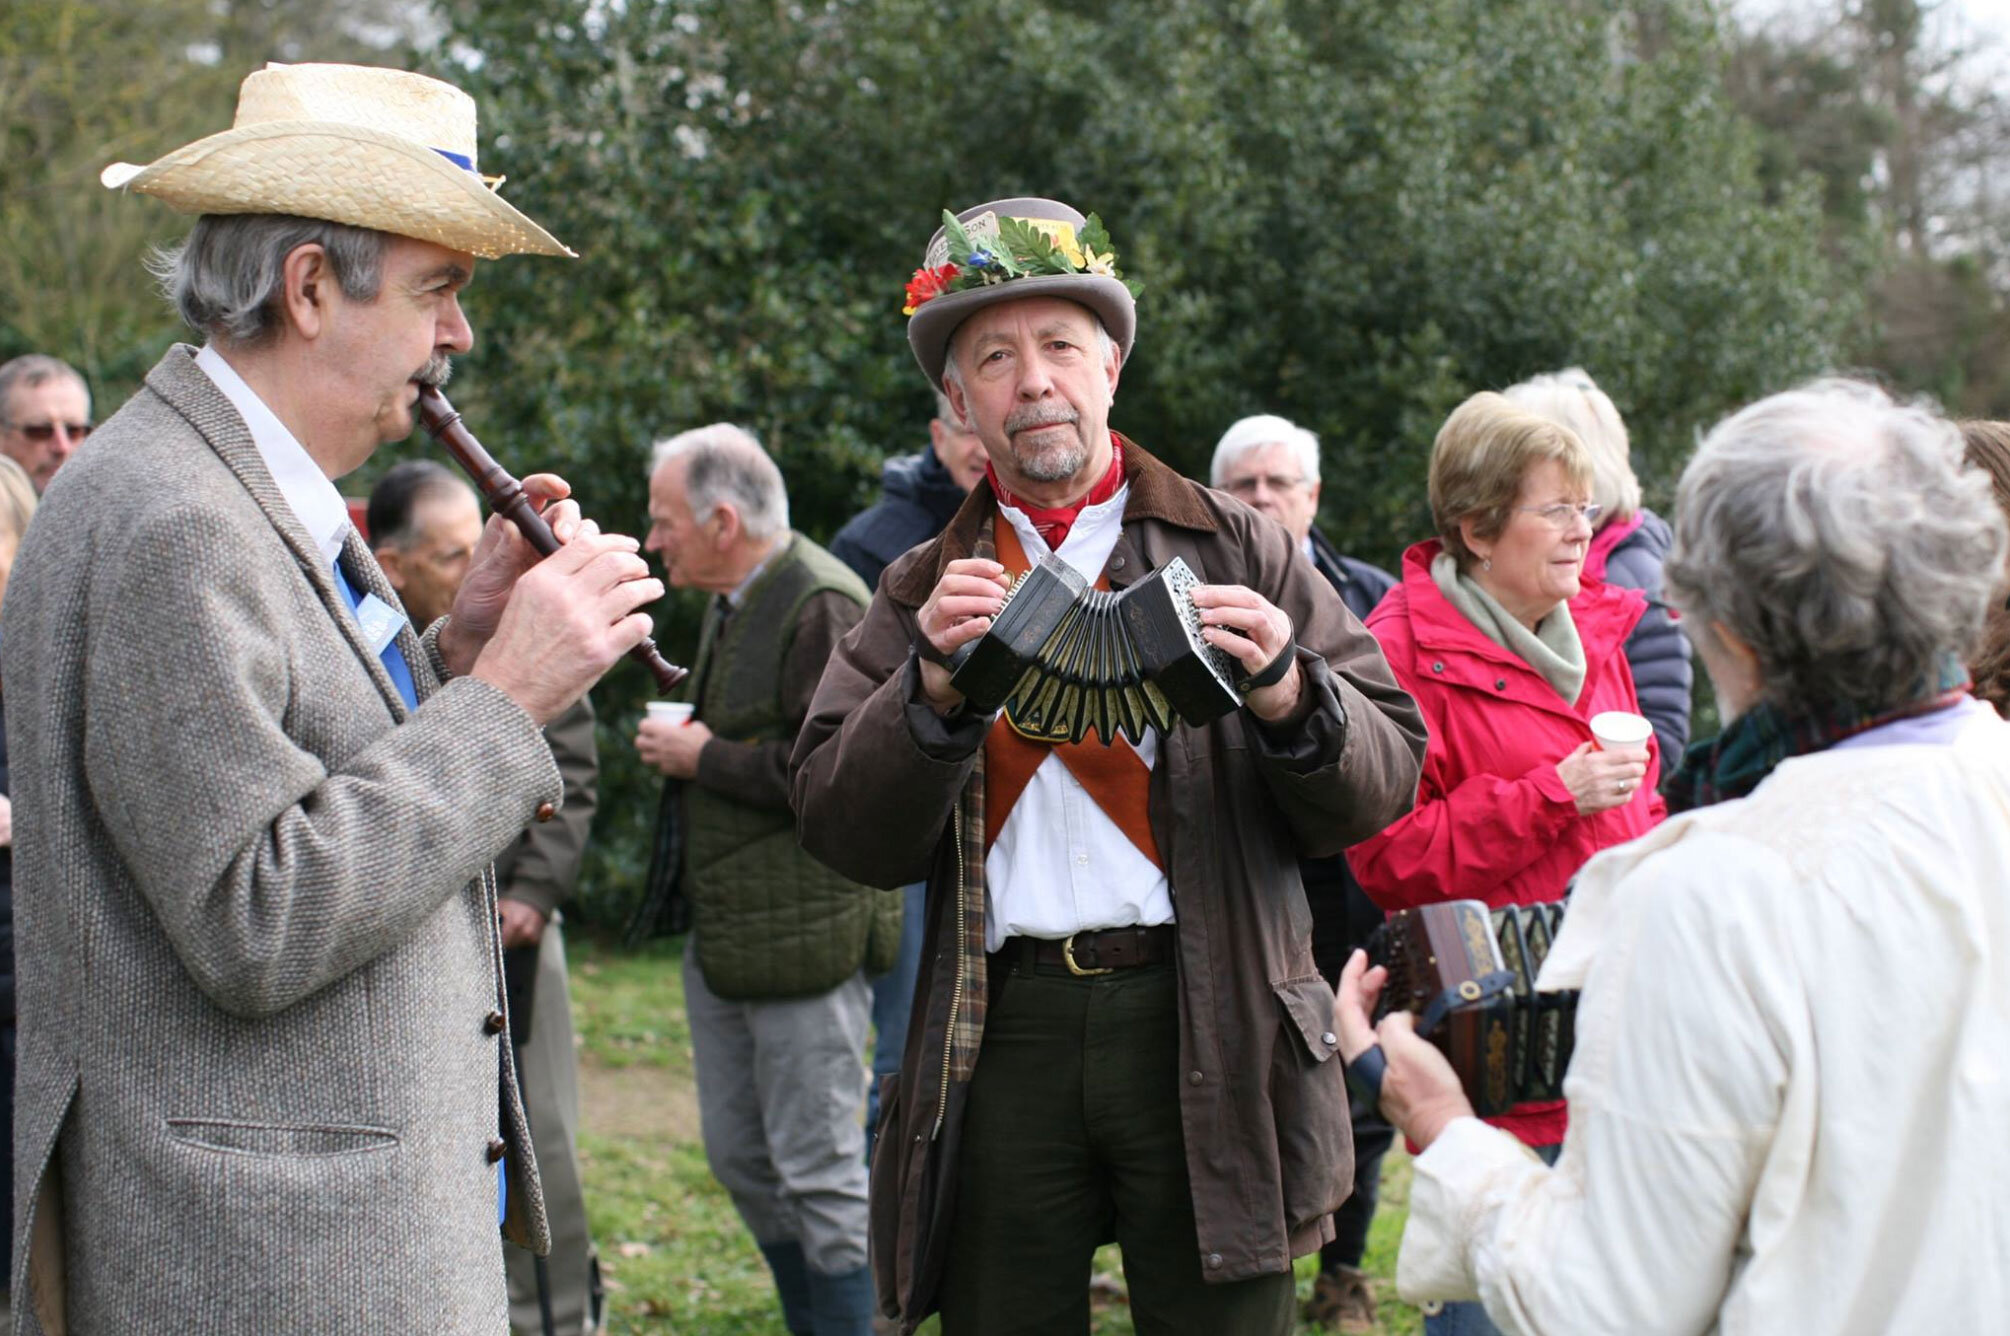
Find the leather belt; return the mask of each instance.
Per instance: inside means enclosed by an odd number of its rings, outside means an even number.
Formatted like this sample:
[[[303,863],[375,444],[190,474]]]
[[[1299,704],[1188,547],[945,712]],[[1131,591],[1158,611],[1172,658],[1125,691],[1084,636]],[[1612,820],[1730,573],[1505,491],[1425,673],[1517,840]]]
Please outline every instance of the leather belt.
[[[1176,925],[1165,924],[1146,927],[1128,927],[1077,933],[1065,939],[1008,938],[994,957],[1030,970],[1044,965],[1080,977],[1169,962],[1175,957]]]

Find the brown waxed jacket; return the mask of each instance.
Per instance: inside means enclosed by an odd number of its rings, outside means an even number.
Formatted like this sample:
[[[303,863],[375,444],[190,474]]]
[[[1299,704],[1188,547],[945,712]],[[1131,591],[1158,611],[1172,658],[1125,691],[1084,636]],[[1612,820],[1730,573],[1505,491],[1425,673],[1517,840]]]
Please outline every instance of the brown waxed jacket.
[[[1331,1237],[1330,1215],[1352,1185],[1348,1103],[1331,1035],[1332,995],[1310,957],[1310,917],[1296,868],[1299,857],[1338,853],[1410,810],[1419,776],[1426,729],[1369,635],[1277,525],[1232,499],[1198,486],[1126,441],[1127,500],[1122,534],[1105,568],[1112,586],[1123,588],[1178,555],[1207,583],[1248,585],[1291,616],[1306,681],[1295,717],[1271,726],[1240,710],[1202,729],[1180,725],[1162,742],[1150,783],[1151,821],[1177,906],[1183,1116],[1204,1276],[1220,1283],[1281,1271]],[[865,618],[840,644],[826,670],[792,757],[794,803],[803,847],[852,879],[886,888],[928,878],[928,935],[898,1087],[884,1092],[872,1188],[872,1245],[881,1308],[910,1331],[935,1308],[954,1191],[956,1146],[985,1004],[982,745],[987,718],[936,715],[918,694],[916,614],[951,559],[990,555],[994,493],[981,481],[944,533],[889,566]]]

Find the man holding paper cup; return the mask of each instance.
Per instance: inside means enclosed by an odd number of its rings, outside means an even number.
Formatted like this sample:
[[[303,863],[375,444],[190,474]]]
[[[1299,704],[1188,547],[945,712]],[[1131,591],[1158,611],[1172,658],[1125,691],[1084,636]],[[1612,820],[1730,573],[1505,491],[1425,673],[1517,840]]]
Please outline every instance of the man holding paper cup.
[[[870,594],[840,560],[791,529],[781,472],[749,432],[723,422],[683,433],[656,445],[650,479],[648,551],[660,557],[670,585],[712,593],[681,719],[653,708],[634,740],[641,760],[683,785],[665,819],[683,821],[682,886],[694,916],[683,964],[704,1142],[712,1171],[729,1193],[772,1270],[788,1331],[819,1336],[870,1336],[873,1297],[866,1265],[867,1186],[861,1122],[871,993],[865,976],[891,967],[901,932],[901,896],[856,886],[809,857],[797,844],[789,797],[788,759],[831,650],[861,617]]]

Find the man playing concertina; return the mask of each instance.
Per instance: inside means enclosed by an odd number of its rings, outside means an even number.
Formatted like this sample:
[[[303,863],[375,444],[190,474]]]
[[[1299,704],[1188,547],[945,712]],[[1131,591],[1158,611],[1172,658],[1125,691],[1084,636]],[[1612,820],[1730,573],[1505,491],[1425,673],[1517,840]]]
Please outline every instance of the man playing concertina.
[[[440,81],[386,69],[272,66],[244,80],[234,128],[104,179],[202,216],[160,268],[176,308],[207,345],[171,347],[136,393],[61,470],[21,551],[0,622],[15,773],[19,1046],[13,1299],[20,1333],[500,1332],[507,1322],[498,1218],[511,1241],[543,1251],[546,1221],[508,1050],[491,859],[561,801],[560,777],[540,731],[650,629],[641,607],[662,595],[629,538],[598,533],[549,475],[524,481],[564,545],[545,560],[500,519],[487,525],[449,618],[412,628],[332,484],[412,429],[415,399],[473,339],[458,300],[481,255],[570,253],[476,175],[473,99]]]
[[[1090,1256],[1110,1238],[1120,1244],[1140,1332],[1285,1334],[1295,1320],[1291,1261],[1332,1237],[1331,1213],[1351,1186],[1347,1104],[1296,864],[1301,855],[1334,853],[1406,811],[1417,782],[1424,734],[1372,640],[1274,522],[1181,477],[1108,427],[1109,408],[1134,337],[1135,307],[1101,223],[1051,199],[1007,199],[967,210],[939,230],[908,290],[909,341],[926,377],[986,445],[988,472],[941,537],[891,565],[862,623],[837,647],[791,761],[798,828],[807,849],[852,878],[885,887],[928,877],[928,937],[899,1084],[883,1112],[871,1197],[880,1306],[908,1331],[939,1308],[945,1335],[1087,1332]],[[1209,642],[1235,661],[1246,703],[1206,727],[1177,726],[1136,746],[1095,737],[1052,748],[969,706],[951,685],[945,658],[989,629],[1013,573],[1051,552],[1089,579],[1124,588],[1177,555],[1207,583],[1192,594]]]

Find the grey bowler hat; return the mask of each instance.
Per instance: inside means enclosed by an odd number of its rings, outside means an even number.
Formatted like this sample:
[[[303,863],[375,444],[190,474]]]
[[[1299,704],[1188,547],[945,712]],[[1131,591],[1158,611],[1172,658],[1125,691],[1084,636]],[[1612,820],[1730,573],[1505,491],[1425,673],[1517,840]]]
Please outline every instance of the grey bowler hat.
[[[1136,324],[1135,303],[1130,289],[1114,274],[1079,272],[1071,274],[1034,274],[929,297],[913,310],[907,329],[909,344],[932,389],[940,391],[949,342],[958,327],[976,311],[996,303],[1034,297],[1055,297],[1077,302],[1098,316],[1126,359],[1132,347]],[[1015,218],[1035,224],[1052,239],[1057,231],[1079,239],[1088,220],[1069,205],[1045,198],[1012,198],[987,202],[961,211],[956,216],[974,238],[996,234],[995,218]],[[949,261],[946,228],[937,228],[924,255],[923,269],[934,270]]]

